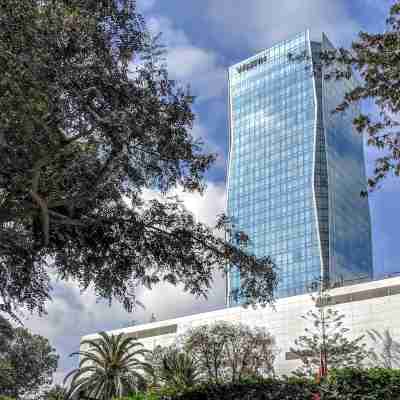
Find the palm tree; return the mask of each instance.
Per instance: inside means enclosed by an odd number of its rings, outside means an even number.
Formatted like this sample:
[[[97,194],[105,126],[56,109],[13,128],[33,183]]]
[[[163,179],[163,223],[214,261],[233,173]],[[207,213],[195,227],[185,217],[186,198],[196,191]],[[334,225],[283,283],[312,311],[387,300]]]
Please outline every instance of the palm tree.
[[[175,349],[173,349],[165,354],[161,360],[160,371],[159,370],[160,377],[164,382],[172,386],[183,387],[191,387],[197,383],[199,376],[199,371],[192,357],[188,354]]]
[[[115,397],[120,397],[136,390],[139,386],[144,384],[143,372],[151,373],[152,367],[144,361],[144,357],[149,351],[144,349],[142,344],[138,342],[132,337],[124,337],[123,334],[109,336],[106,332],[99,332],[100,339],[86,340],[81,342],[81,348],[87,345],[87,350],[82,350],[71,354],[71,356],[78,355],[81,357],[79,367],[68,374],[64,379],[64,383],[72,376],[68,398],[77,393],[83,393],[88,397],[101,400],[109,400]]]
[[[66,400],[67,396],[67,392],[65,388],[59,385],[57,385],[53,387],[48,391],[44,394],[43,399],[48,400]]]
[[[374,343],[374,348],[370,348],[370,357],[374,363],[374,366],[379,366],[390,369],[397,368],[400,366],[400,342],[394,340],[388,328],[383,333],[377,332],[379,331],[373,329],[373,330],[366,331]]]

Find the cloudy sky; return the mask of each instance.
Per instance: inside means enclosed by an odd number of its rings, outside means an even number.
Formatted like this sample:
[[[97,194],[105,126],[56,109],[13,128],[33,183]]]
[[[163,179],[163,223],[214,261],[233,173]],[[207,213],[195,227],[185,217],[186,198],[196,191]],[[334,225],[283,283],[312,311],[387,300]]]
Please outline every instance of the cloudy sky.
[[[194,134],[203,138],[208,148],[219,153],[219,158],[208,176],[208,189],[203,197],[196,195],[184,195],[183,199],[189,209],[203,221],[213,224],[216,215],[224,210],[227,145],[227,92],[226,71],[229,66],[279,41],[307,28],[311,28],[312,36],[318,37],[324,30],[336,45],[348,45],[360,30],[382,31],[390,0],[163,0],[137,0],[152,32],[162,32],[164,42],[168,47],[167,60],[171,76],[185,84],[190,83],[192,91],[197,97],[195,108],[197,116]],[[47,305],[48,315],[44,317],[25,315],[25,325],[33,331],[48,337],[61,356],[57,381],[76,364],[76,360],[69,358],[68,354],[78,349],[80,337],[85,334],[128,326],[136,322],[148,322],[153,312],[159,320],[223,307],[224,283],[222,277],[216,275],[214,288],[207,301],[196,299],[172,287],[161,287],[151,292],[142,292],[141,299],[146,307],[131,314],[126,313],[119,304],[110,305],[98,301],[90,291],[82,294],[73,282],[54,283],[53,301]],[[397,222],[400,209],[400,181],[388,180],[383,188],[370,198],[372,216],[375,271],[376,276],[400,270],[397,261],[400,255],[400,247],[397,242]],[[368,168],[372,166],[373,152],[367,148]]]

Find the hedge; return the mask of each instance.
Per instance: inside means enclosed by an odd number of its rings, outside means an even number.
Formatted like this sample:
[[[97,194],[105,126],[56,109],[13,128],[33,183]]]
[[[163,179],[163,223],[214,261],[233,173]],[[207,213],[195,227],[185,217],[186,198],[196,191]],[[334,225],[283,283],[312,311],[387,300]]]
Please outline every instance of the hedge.
[[[281,379],[270,379],[254,381],[243,381],[238,383],[214,384],[206,384],[197,386],[191,389],[181,390],[170,388],[165,388],[158,391],[145,394],[137,394],[122,400],[313,400],[315,394],[319,392],[321,400],[400,400],[400,370],[392,370],[379,368],[365,370],[357,369],[344,369],[331,371],[328,377],[318,384],[313,380],[293,378]]]
[[[396,369],[391,369],[377,368],[365,370],[348,368],[332,371],[325,382],[321,383],[320,387],[321,393],[321,400],[393,400],[400,399],[400,370]]]
[[[163,389],[158,392],[152,392],[145,394],[136,394],[122,400],[259,400],[312,400],[313,394],[317,391],[317,386],[309,381],[299,379],[288,379],[284,380],[272,379],[256,381],[244,381],[236,383],[216,384],[206,384],[197,386],[191,389],[181,390],[170,388]]]
[[[305,381],[275,380],[267,380],[258,382],[245,382],[215,385],[205,385],[183,393],[175,397],[165,395],[161,397],[161,400],[251,400],[312,400],[313,385]]]

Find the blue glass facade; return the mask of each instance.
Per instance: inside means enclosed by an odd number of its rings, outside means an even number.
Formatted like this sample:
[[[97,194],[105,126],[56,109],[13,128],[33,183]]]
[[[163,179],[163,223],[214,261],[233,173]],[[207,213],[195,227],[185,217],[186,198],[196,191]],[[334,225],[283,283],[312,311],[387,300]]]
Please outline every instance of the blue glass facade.
[[[277,298],[305,293],[309,285],[324,276],[333,279],[347,279],[361,273],[372,276],[371,250],[368,202],[360,199],[359,193],[365,182],[362,142],[360,138],[353,134],[350,114],[344,119],[328,112],[344,89],[333,82],[325,85],[312,71],[322,47],[329,45],[325,37],[321,43],[311,42],[307,31],[264,51],[234,66],[229,69],[230,106],[230,148],[228,182],[228,213],[237,229],[245,231],[252,240],[247,250],[258,256],[270,255],[277,264],[279,280]],[[228,280],[228,293],[237,293],[240,286],[240,274],[232,266]],[[351,162],[352,173],[345,176],[340,175],[348,166],[341,165],[343,156]],[[355,204],[355,200],[359,201],[356,221],[349,211]],[[356,243],[347,244],[347,240],[358,242],[356,254],[349,251]],[[241,301],[234,296],[229,296],[229,305]],[[289,55],[306,55],[294,62]],[[344,142],[337,142],[338,130]],[[365,233],[358,236],[360,229]],[[340,152],[346,146],[345,154]]]
[[[358,106],[353,106],[345,113],[332,114],[332,110],[343,101],[344,93],[348,93],[357,82],[351,81],[322,80],[322,98],[323,122],[326,141],[326,153],[328,177],[329,223],[329,276],[331,281],[337,281],[366,280],[372,278],[373,270],[370,218],[368,202],[368,198],[360,198],[360,191],[365,190],[366,184],[363,143],[359,134],[355,132],[352,123],[355,116],[359,114]],[[325,35],[322,37],[322,51],[335,49]],[[324,70],[322,75],[326,75],[329,71]]]

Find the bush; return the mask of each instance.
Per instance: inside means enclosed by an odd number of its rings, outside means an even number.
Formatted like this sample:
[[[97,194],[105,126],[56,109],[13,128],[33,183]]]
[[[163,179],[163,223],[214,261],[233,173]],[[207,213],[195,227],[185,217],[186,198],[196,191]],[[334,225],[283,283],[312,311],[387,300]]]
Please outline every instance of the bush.
[[[205,385],[184,393],[176,399],[183,400],[257,400],[305,400],[312,399],[313,387],[314,386],[305,381],[297,382],[272,380],[260,382],[245,382],[216,385]],[[176,400],[172,398],[163,397],[162,400]]]
[[[160,400],[160,394],[158,393],[153,392],[149,392],[147,393],[136,393],[131,395],[127,397],[124,397],[118,400]]]
[[[269,379],[265,380],[261,379],[255,380],[250,379],[236,383],[216,384],[203,384],[183,391],[175,388],[163,388],[156,393],[152,392],[145,395],[133,395],[121,400],[259,400],[312,400],[312,393],[316,392],[316,386],[309,381],[295,378],[285,380]]]
[[[358,369],[344,368],[346,369],[335,370],[331,371],[326,381],[321,384],[321,388],[322,400],[391,400],[400,399],[400,370],[380,368],[366,369]]]
[[[400,400],[400,370],[396,370],[380,368],[368,369],[354,369],[347,368],[338,370],[332,370],[327,378],[318,385],[313,380],[297,378],[275,379],[249,379],[236,383],[214,384],[203,384],[190,389],[183,390],[165,387],[159,390],[144,394],[133,395],[122,400],[312,400],[315,393],[321,393],[321,400]]]

